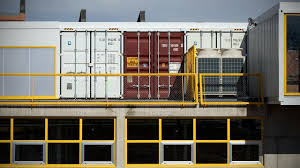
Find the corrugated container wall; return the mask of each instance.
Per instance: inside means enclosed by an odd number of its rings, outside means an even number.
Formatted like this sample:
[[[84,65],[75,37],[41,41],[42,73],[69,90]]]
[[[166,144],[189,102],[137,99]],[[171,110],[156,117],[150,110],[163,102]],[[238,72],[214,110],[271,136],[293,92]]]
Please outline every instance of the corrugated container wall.
[[[234,31],[234,28],[231,29],[225,28],[221,30],[200,31],[193,31],[187,32],[186,37],[187,35],[187,48],[191,48],[194,44],[197,48],[245,48],[246,46],[246,32],[242,30],[238,31]]]
[[[125,32],[124,35],[124,63],[125,61],[124,70],[125,73],[179,73],[183,71],[182,64],[184,53],[183,49],[184,39],[184,33],[180,32]],[[176,89],[176,84],[175,83],[177,78],[174,76],[170,77],[166,76],[156,77],[158,76],[148,77],[140,77],[136,76],[130,77],[124,77],[124,98],[168,98],[173,95],[181,95],[176,92],[181,89]]]
[[[62,52],[61,69],[62,73],[92,74],[101,73],[99,74],[121,73],[122,60],[121,49],[121,32],[87,32],[63,32],[61,39]],[[114,77],[94,76],[90,77],[88,76],[82,77],[79,76],[75,77],[61,77],[61,98],[68,98],[120,98],[122,94],[121,91],[122,84],[121,77]]]

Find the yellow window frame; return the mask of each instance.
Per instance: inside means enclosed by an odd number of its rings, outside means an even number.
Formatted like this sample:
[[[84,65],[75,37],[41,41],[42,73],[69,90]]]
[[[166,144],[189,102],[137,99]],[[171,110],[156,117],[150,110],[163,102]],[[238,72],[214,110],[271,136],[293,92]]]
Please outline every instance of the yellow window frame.
[[[285,13],[283,17],[284,17],[284,21],[283,25],[284,31],[283,35],[284,41],[284,86],[283,84],[284,88],[284,96],[300,96],[300,92],[287,92],[287,16],[300,16],[300,14],[290,13]]]
[[[16,117],[12,118],[6,117],[0,117],[0,119],[5,118],[9,118],[10,120],[10,140],[0,140],[0,143],[10,143],[10,164],[0,164],[0,167],[112,167],[112,168],[116,167],[116,118],[112,117],[92,117],[94,118],[86,117],[76,117],[72,118],[62,117],[56,118],[58,117],[48,117],[45,118],[41,117]],[[16,165],[12,163],[12,143],[15,141],[29,142],[38,141],[45,141],[46,143],[46,164],[42,165]],[[111,165],[82,165],[81,156],[81,142],[83,141],[96,142],[113,142],[114,148],[114,163]],[[114,121],[114,139],[112,140],[82,140],[82,121],[85,119],[113,119]],[[14,131],[14,120],[15,118],[26,119],[44,119],[45,123],[45,139],[43,140],[15,140],[13,139]],[[78,119],[79,121],[79,140],[48,140],[48,119]],[[48,164],[48,144],[50,143],[78,143],[79,145],[79,164]]]
[[[57,98],[56,89],[56,76],[54,76],[54,96],[34,96],[34,79],[32,81],[32,94],[33,96],[0,96],[0,100],[9,99],[59,99]],[[0,48],[53,48],[54,50],[54,74],[56,74],[56,59],[57,61],[56,54],[56,46],[0,46]],[[3,73],[0,75],[4,75],[7,73]]]
[[[125,140],[124,138],[125,146],[125,167],[264,167],[264,156],[262,156],[262,164],[256,165],[258,164],[248,165],[233,165],[229,163],[229,146],[230,141],[261,141],[262,145],[262,152],[264,155],[264,136],[263,138],[264,132],[264,118],[262,117],[193,117],[155,117],[148,118],[142,117],[129,117],[125,118]],[[194,152],[194,164],[190,165],[163,165],[159,163],[161,163],[160,156],[161,150],[160,152],[160,147],[161,141],[174,141],[179,142],[190,141],[192,140],[162,140],[162,119],[192,119],[193,121],[193,132]],[[127,119],[158,119],[159,121],[159,139],[157,140],[128,140],[127,137]],[[158,164],[128,164],[127,161],[128,156],[127,155],[127,144],[130,143],[158,143],[159,145],[159,151],[158,149],[159,155],[159,160]],[[257,119],[261,120],[261,140],[230,140],[230,119]],[[197,140],[196,137],[196,120],[199,119],[226,119],[227,121],[227,140]],[[196,147],[197,143],[226,143],[227,145],[227,163],[225,164],[197,164],[196,151]]]

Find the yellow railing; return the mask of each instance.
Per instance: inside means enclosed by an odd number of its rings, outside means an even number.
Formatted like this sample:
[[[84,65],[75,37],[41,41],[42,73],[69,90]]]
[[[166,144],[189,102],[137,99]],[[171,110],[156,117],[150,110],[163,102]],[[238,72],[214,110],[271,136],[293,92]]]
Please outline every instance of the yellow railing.
[[[203,73],[199,74],[200,94],[200,104],[205,106],[206,105],[242,105],[255,104],[260,105],[264,104],[263,86],[262,81],[262,77],[260,73],[230,73],[226,74],[218,73]]]
[[[193,73],[144,73],[136,74],[138,73],[116,74],[58,74],[36,73],[6,73],[1,76],[30,76],[32,80],[31,83],[32,87],[31,96],[0,96],[0,105],[194,105],[198,104],[197,74]],[[100,98],[98,97],[78,98],[65,99],[61,97],[50,96],[48,97],[35,96],[35,89],[38,85],[34,79],[42,76],[53,76],[58,79],[70,78],[75,80],[80,78],[84,80],[86,77],[97,78],[98,82],[100,80],[104,83],[100,87],[95,85],[99,89],[103,89],[105,95]],[[113,84],[116,80],[110,80],[112,79],[116,79],[124,85],[118,89],[123,90],[123,95],[119,95],[123,98],[111,98],[109,92],[113,90]],[[195,89],[189,91],[185,91],[185,88],[195,88]],[[13,101],[9,100],[11,99],[16,99]]]
[[[196,47],[193,45],[188,51],[186,54],[186,72],[189,73],[196,73]],[[194,79],[189,77],[188,75],[187,78],[187,86],[190,86],[186,88],[186,93],[187,91],[188,95],[193,95],[192,93],[196,91],[194,90],[198,90],[197,85],[193,85],[195,84]]]

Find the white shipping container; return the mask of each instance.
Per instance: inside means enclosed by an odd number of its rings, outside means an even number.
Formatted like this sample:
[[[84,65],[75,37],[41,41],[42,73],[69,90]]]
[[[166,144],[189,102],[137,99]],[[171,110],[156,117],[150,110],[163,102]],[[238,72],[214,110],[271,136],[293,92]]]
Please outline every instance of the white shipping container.
[[[92,73],[109,74],[113,73],[118,74],[122,73],[122,60],[123,58],[121,52],[121,40],[122,36],[120,32],[91,32],[92,41],[92,54],[91,52],[92,58]],[[92,91],[92,97],[95,98],[118,98],[122,97],[122,76],[112,76],[102,77],[96,76],[98,77],[92,77],[92,83],[91,87]]]
[[[61,44],[62,46],[62,73],[93,74],[100,74],[121,73],[121,62],[122,58],[121,51],[121,32],[90,32],[86,31],[84,32],[63,32]],[[62,91],[61,98],[120,98],[122,94],[121,91],[122,86],[121,84],[121,76],[91,76],[93,77],[88,76],[82,77],[79,76],[75,77],[62,77]]]
[[[198,48],[245,48],[246,46],[246,32],[244,31],[234,31],[223,29],[225,30],[213,30],[209,31],[202,31],[188,32],[186,33],[187,39],[187,45],[186,43],[187,49],[195,45],[197,49]]]
[[[78,74],[89,74],[90,70],[89,66],[90,58],[90,36],[88,32],[63,32],[61,39],[61,52],[62,60],[61,64],[62,68],[62,73],[71,74],[73,73]],[[70,76],[62,76],[61,79],[61,98],[90,98],[90,77],[84,77],[78,76],[74,77]]]

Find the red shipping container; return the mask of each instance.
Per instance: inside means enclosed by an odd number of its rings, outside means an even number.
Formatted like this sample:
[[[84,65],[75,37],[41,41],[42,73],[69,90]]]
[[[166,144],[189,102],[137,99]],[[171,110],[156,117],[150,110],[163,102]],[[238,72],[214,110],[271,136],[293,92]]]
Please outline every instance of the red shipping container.
[[[183,72],[182,63],[184,55],[183,47],[184,33],[180,32],[125,32],[124,35],[124,73],[179,73]],[[171,98],[182,97],[182,78],[175,76],[151,76],[143,76],[139,77],[135,76],[124,77],[124,98],[138,98],[142,99],[165,98]]]

